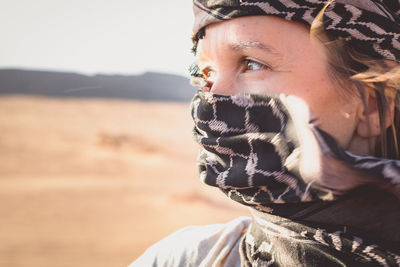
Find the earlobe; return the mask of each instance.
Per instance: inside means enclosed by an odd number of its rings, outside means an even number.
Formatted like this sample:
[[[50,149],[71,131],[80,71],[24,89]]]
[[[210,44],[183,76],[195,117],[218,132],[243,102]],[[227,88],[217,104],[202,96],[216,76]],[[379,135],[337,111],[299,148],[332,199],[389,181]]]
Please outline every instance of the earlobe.
[[[377,101],[375,94],[372,90],[366,90],[366,101],[365,105],[361,105],[361,106],[358,112],[358,117],[359,119],[357,127],[357,133],[360,137],[367,138],[376,137],[381,134],[380,120],[379,115],[379,111]],[[392,119],[394,111],[394,102],[392,99],[388,99],[389,108],[387,109],[388,113],[384,117],[384,124],[383,126],[386,130],[392,123]]]

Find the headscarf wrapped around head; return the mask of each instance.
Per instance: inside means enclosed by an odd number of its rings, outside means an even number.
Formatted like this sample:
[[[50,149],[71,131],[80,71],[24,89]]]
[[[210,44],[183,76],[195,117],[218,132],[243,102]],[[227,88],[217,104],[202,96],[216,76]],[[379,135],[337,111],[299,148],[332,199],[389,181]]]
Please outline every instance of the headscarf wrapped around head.
[[[193,30],[194,34],[194,41],[198,40],[199,36],[199,31],[210,24],[230,19],[244,16],[265,15],[270,15],[279,17],[287,20],[296,21],[311,26],[314,20],[321,11],[326,6],[323,18],[324,28],[327,33],[337,37],[346,38],[351,44],[355,48],[362,53],[366,54],[378,59],[386,59],[400,62],[400,0],[335,0],[331,1],[323,0],[194,0],[194,9],[195,21]]]

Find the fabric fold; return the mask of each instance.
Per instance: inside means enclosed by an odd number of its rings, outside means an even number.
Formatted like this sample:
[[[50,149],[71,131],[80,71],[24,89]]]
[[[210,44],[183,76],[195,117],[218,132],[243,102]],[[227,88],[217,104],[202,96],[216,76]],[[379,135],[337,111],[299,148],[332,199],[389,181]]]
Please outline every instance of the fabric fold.
[[[311,26],[318,14],[326,7],[323,17],[323,22],[325,31],[334,36],[344,38],[356,49],[366,54],[373,56],[378,59],[387,59],[400,62],[400,1],[396,0],[364,0],[360,1],[348,0],[337,0],[333,1],[319,0],[315,0],[311,1],[307,0],[270,0],[266,1],[244,0],[193,0],[194,6],[195,21],[193,29],[194,35],[194,40],[198,39],[196,36],[200,30],[210,24],[242,16],[269,15],[279,17],[288,20],[302,23]]]

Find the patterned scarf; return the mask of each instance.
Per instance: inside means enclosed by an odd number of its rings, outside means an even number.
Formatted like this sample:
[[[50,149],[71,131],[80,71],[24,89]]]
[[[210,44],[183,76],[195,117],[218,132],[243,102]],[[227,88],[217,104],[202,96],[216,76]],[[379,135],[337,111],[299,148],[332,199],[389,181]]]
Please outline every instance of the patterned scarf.
[[[237,17],[257,15],[270,15],[280,17],[287,20],[296,21],[307,25],[311,25],[316,17],[325,6],[330,2],[324,13],[323,20],[325,31],[333,36],[345,38],[350,45],[365,54],[374,56],[378,59],[388,59],[400,62],[400,0],[336,0],[332,1],[322,0],[193,0],[195,17],[194,30],[194,39],[195,43],[201,36],[201,29],[212,23]]]
[[[194,137],[201,146],[198,164],[202,181],[209,185],[218,187],[232,199],[262,212],[257,215],[242,244],[242,260],[254,266],[275,266],[271,263],[283,266],[299,266],[304,263],[344,263],[352,266],[356,263],[380,264],[384,266],[400,266],[400,257],[371,242],[366,242],[343,229],[343,225],[350,225],[365,231],[376,232],[369,235],[377,239],[392,239],[384,236],[391,232],[400,219],[400,202],[389,193],[370,188],[368,184],[388,188],[400,197],[400,161],[357,156],[340,148],[333,138],[318,128],[307,118],[299,118],[298,109],[294,112],[289,97],[274,95],[252,95],[246,94],[225,96],[199,91],[192,101],[191,110],[195,124]],[[342,208],[329,212],[332,216],[331,220],[323,221],[327,216],[311,217],[333,204],[343,203],[350,197],[360,196],[362,200],[358,202],[353,199]],[[390,207],[389,211],[375,219],[379,222],[369,228],[363,224],[386,206]],[[356,214],[361,220],[339,221],[354,216],[345,212],[351,212],[353,203],[362,203],[353,209],[364,208]],[[377,196],[377,203],[373,202],[367,211],[363,206],[365,196],[368,201]],[[334,231],[319,229],[321,225],[330,224],[336,222],[337,226]],[[348,180],[358,180],[361,187],[357,188],[345,185]],[[285,254],[295,262],[288,264],[284,258]],[[399,248],[400,237],[396,237],[395,247]],[[307,219],[310,224],[315,223],[318,227],[306,226]],[[303,251],[304,255],[291,255]],[[390,225],[390,229],[384,230],[385,226]],[[317,149],[307,150],[316,145]],[[338,179],[340,183],[331,183]],[[311,172],[306,168],[311,165]],[[386,246],[393,249],[393,244]]]

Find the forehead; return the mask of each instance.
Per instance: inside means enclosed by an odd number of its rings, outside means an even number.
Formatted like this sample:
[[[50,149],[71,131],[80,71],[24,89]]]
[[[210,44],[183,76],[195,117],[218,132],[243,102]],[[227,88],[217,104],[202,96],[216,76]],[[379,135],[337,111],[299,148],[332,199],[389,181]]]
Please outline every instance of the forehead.
[[[309,28],[302,24],[271,16],[247,16],[233,19],[208,25],[205,31],[205,35],[200,41],[197,49],[198,53],[208,53],[214,51],[218,47],[225,47],[234,50],[238,48],[242,48],[247,45],[254,48],[261,48],[266,47],[277,50],[285,50],[289,46],[299,46],[309,41]]]

